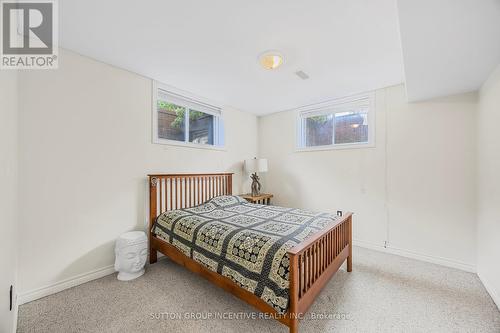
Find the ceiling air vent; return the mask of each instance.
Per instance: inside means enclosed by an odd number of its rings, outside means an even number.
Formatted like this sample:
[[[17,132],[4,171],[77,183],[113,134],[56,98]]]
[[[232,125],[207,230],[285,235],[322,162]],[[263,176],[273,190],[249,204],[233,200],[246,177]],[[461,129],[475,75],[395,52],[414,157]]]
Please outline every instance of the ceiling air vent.
[[[300,70],[294,73],[296,74],[296,75],[303,80],[305,80],[309,79],[309,75],[304,72],[305,71]]]

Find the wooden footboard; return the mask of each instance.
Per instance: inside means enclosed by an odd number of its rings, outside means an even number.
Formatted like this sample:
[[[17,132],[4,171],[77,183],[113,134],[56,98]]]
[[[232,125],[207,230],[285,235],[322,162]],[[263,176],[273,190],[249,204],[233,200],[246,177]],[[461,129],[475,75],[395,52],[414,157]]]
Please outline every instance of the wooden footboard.
[[[268,313],[284,324],[290,327],[290,332],[294,333],[298,332],[298,323],[332,275],[338,270],[345,260],[347,260],[347,271],[352,271],[352,213],[346,213],[335,221],[288,251],[290,259],[290,274],[289,309],[285,315],[280,315],[264,301],[257,296],[245,290],[231,280],[206,268],[182,253],[173,246],[155,236],[151,231],[154,222],[161,213],[168,210],[192,207],[218,195],[227,195],[232,193],[232,174],[228,173],[218,174],[187,174],[149,175],[150,195],[150,220],[149,229],[150,251],[150,263],[157,262],[157,251],[161,252],[190,270],[204,277],[263,312]]]
[[[347,258],[347,272],[352,271],[352,213],[346,213],[340,220],[320,231],[288,251],[290,258],[290,306],[289,310],[292,320],[290,323],[290,332],[297,332],[298,319],[306,312],[316,297],[327,283],[331,277],[340,267]]]

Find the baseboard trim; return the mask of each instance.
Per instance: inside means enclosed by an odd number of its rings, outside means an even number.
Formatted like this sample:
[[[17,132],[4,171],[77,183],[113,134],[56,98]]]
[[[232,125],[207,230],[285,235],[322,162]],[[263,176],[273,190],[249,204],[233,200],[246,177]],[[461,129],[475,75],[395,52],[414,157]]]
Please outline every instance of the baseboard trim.
[[[114,265],[110,265],[99,269],[95,270],[72,277],[47,286],[41,287],[30,291],[17,294],[17,302],[16,307],[23,304],[39,299],[82,284],[108,275],[115,273]],[[158,254],[158,261],[167,259],[167,257],[162,254]]]
[[[60,281],[56,283],[28,291],[19,293],[17,298],[18,302],[17,305],[21,305],[35,300],[43,297],[48,296],[72,287],[97,279],[115,273],[114,265],[110,265],[102,268],[85,273]]]
[[[18,288],[14,287],[14,296],[13,309],[14,313],[13,318],[13,324],[12,331],[13,333],[17,332],[18,313],[19,307],[18,300],[17,289]]]
[[[500,310],[500,292],[496,290],[490,282],[479,272],[477,274],[479,278],[486,290],[489,294],[499,310]]]
[[[470,264],[450,259],[437,256],[433,256],[427,255],[404,249],[392,247],[391,246],[385,247],[381,245],[374,243],[361,240],[353,239],[353,245],[374,250],[387,253],[431,263],[436,264],[469,272],[476,273],[476,269],[475,265]]]

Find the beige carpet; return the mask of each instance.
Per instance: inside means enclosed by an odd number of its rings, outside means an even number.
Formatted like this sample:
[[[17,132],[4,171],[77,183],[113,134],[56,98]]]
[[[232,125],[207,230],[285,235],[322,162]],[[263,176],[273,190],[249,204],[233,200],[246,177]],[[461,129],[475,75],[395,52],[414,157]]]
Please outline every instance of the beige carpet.
[[[309,314],[315,314],[316,318],[310,317],[300,322],[299,332],[500,332],[500,313],[480,282],[476,275],[431,264],[355,247],[354,271],[350,273],[342,270],[335,275],[310,309]],[[251,314],[253,309],[238,299],[212,285],[202,278],[167,260],[163,260],[154,265],[148,267],[145,276],[131,282],[119,282],[111,275],[21,306],[19,312],[18,332],[241,332],[288,332],[287,328],[275,320],[245,318],[244,313]],[[204,317],[211,315],[225,315],[225,319],[184,319],[191,314]],[[230,316],[240,318],[226,319]]]

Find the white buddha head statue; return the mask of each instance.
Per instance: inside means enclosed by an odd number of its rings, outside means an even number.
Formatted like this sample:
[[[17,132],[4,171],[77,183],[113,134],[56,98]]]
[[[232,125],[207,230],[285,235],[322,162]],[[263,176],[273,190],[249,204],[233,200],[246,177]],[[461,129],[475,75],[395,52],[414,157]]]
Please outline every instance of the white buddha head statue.
[[[115,262],[115,270],[119,272],[118,279],[125,281],[134,279],[144,274],[144,268],[147,258],[147,238],[144,232],[140,231],[134,231],[132,232],[128,232],[120,236],[116,242],[115,249],[115,253],[116,257]]]

